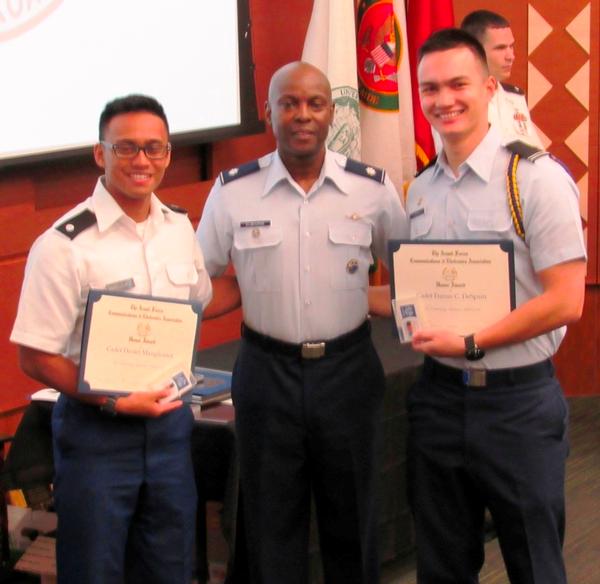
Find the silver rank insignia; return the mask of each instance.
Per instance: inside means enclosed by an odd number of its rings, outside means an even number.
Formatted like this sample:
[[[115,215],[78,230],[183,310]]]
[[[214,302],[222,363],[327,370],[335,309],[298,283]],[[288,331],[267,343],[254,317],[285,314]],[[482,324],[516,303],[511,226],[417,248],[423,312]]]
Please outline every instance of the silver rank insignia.
[[[358,269],[358,260],[353,258],[348,261],[346,267],[346,271],[350,274],[354,274]]]

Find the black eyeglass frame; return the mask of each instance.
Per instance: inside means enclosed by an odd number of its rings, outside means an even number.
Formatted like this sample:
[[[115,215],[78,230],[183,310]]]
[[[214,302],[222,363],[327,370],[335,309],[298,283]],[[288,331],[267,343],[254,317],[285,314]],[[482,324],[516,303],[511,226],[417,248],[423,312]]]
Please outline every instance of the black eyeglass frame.
[[[131,142],[112,143],[105,141],[100,141],[100,144],[111,149],[117,158],[126,159],[133,159],[142,151],[149,160],[160,160],[166,158],[172,150],[172,146],[169,141],[165,144],[159,143],[164,149],[160,155],[151,154],[147,151],[149,147],[156,146],[157,142],[151,142],[142,146]],[[136,150],[130,154],[119,153],[119,148],[124,146],[127,147],[132,147]]]

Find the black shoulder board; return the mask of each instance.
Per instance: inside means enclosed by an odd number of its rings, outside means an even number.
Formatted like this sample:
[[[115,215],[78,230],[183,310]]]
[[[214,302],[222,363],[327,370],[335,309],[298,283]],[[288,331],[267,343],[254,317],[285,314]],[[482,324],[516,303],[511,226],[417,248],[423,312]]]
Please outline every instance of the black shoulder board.
[[[164,205],[174,212],[183,214],[187,214],[188,213],[187,209],[171,203],[164,203]]]
[[[507,83],[501,82],[501,84],[504,90],[510,93],[514,93],[520,95],[525,95],[525,92],[520,88],[516,86]]]
[[[91,210],[85,209],[80,213],[66,220],[62,223],[56,226],[56,229],[72,240],[85,230],[96,223],[96,216]]]
[[[548,152],[537,148],[520,141],[514,141],[507,144],[506,147],[508,150],[514,154],[517,154],[521,157],[533,162],[539,158],[548,154]]]
[[[254,160],[237,167],[221,172],[219,176],[222,185],[224,185],[232,181],[248,175],[253,173],[259,170],[260,166],[258,160]]]
[[[347,157],[345,166],[345,170],[352,173],[369,178],[383,184],[385,178],[385,172],[384,170]]]
[[[430,159],[430,160],[424,167],[415,174],[415,178],[419,176],[423,173],[428,169],[435,165],[437,161],[437,154]]]

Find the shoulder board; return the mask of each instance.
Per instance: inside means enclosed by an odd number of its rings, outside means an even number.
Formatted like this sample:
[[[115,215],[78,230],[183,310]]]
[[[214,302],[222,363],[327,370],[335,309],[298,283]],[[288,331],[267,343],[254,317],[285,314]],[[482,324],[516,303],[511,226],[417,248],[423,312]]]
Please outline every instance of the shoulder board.
[[[344,169],[349,172],[374,180],[380,183],[383,183],[385,179],[385,171],[381,169],[350,158],[347,158]]]
[[[175,213],[186,214],[188,213],[187,209],[171,203],[162,203],[168,208]]]
[[[221,184],[224,185],[235,180],[243,177],[253,173],[259,170],[260,166],[258,160],[254,160],[237,167],[221,172],[219,176]]]
[[[516,86],[507,83],[501,82],[501,84],[504,90],[510,93],[512,93],[520,95],[525,95],[525,92],[520,88]]]
[[[62,223],[56,226],[55,229],[62,233],[72,240],[85,230],[95,224],[97,220],[95,215],[90,209],[85,209],[80,213],[66,220]]]
[[[514,141],[509,143],[505,146],[508,150],[514,154],[518,154],[521,158],[525,158],[531,162],[535,162],[538,158],[550,154],[546,151],[537,148],[520,141]]]
[[[436,164],[437,160],[437,154],[430,159],[430,160],[424,167],[415,174],[415,178],[419,176],[427,170]]]

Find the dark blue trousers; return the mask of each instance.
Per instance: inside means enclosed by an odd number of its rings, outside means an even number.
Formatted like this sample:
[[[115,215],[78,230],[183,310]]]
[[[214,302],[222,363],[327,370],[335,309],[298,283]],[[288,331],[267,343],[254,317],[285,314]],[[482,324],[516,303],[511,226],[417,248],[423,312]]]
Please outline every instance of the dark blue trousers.
[[[562,551],[565,523],[564,492],[565,464],[568,448],[567,438],[568,410],[560,385],[552,373],[532,383],[478,389],[455,385],[432,377],[426,369],[423,375],[410,392],[408,399],[409,423],[409,496],[414,514],[417,544],[418,582],[422,584],[476,584],[484,559],[483,529],[485,507],[489,508],[493,518],[510,581],[514,584],[565,584],[566,580]]]
[[[305,584],[308,580],[308,550],[311,492],[316,504],[320,545],[326,583],[375,584],[380,580],[376,535],[375,484],[378,468],[376,461],[376,439],[379,430],[384,388],[383,370],[370,338],[368,337],[342,352],[314,360],[270,352],[244,339],[234,370],[232,391],[236,412],[236,422],[249,561],[253,584]]]
[[[58,517],[57,554],[58,582],[64,584],[115,584],[126,583],[188,584],[192,577],[193,548],[195,527],[196,493],[190,450],[190,437],[193,421],[190,408],[184,407],[157,419],[118,416],[114,418],[100,412],[98,408],[62,396],[53,411],[53,428],[55,473],[54,493]]]

